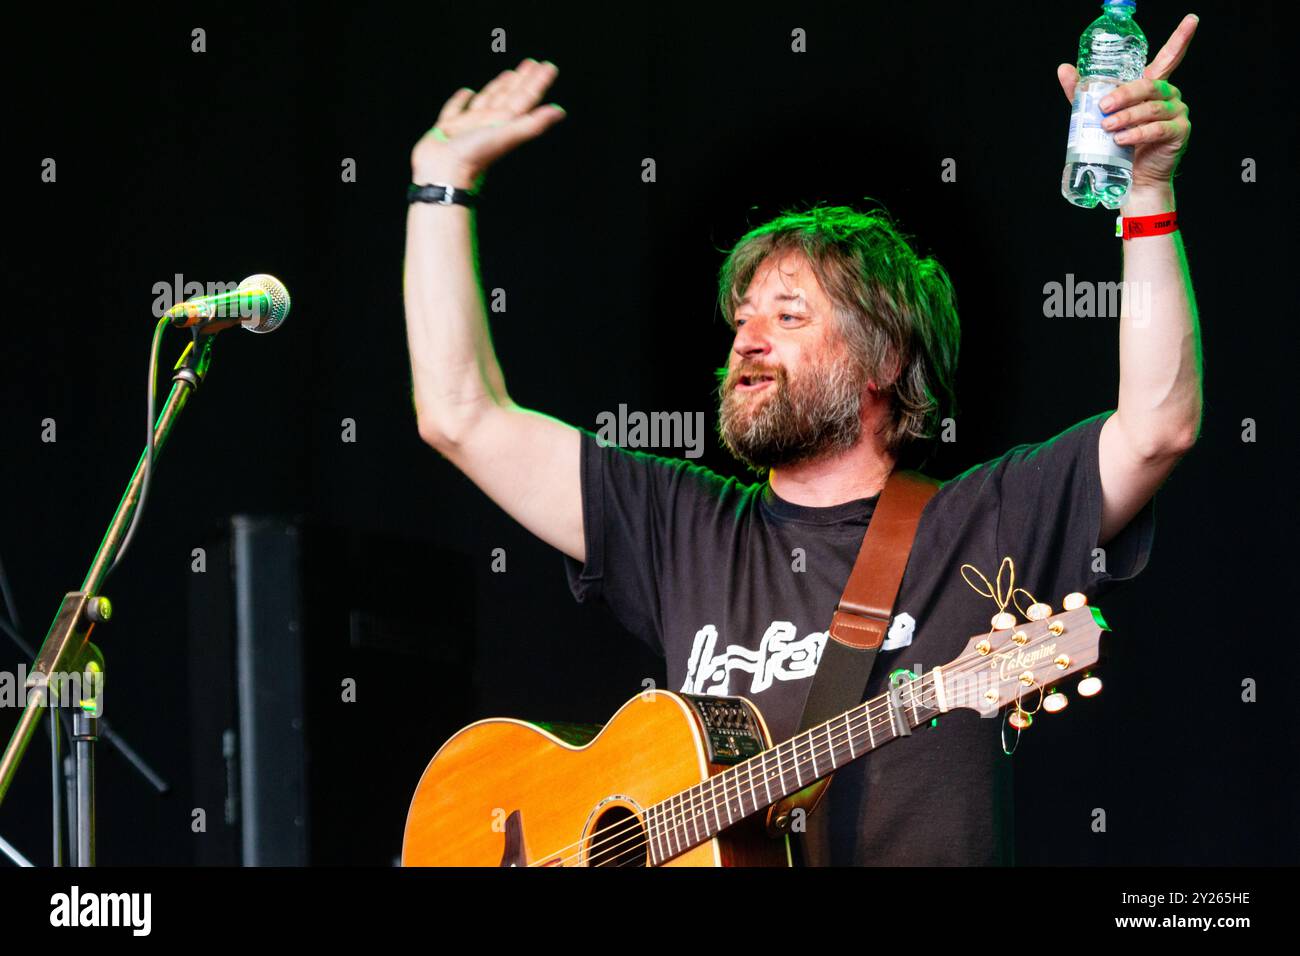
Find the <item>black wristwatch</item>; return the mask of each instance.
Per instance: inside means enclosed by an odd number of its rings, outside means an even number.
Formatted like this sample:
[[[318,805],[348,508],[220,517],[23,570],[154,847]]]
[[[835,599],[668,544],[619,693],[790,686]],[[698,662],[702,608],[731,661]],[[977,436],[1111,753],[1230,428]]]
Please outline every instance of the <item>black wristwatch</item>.
[[[468,207],[475,207],[480,194],[476,191],[450,185],[438,184],[411,184],[408,188],[408,203],[423,202],[444,205],[459,204]]]

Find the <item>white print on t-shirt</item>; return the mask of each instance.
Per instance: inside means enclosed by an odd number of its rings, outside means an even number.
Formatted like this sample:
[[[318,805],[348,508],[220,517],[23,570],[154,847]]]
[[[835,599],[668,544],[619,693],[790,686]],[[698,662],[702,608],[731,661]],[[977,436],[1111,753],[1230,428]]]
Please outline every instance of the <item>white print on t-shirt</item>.
[[[914,618],[905,611],[895,616],[884,641],[881,646],[881,651],[888,651],[911,645],[916,623]]]
[[[730,674],[735,669],[751,674],[749,691],[758,693],[771,686],[773,679],[792,680],[812,676],[827,636],[826,632],[816,632],[799,639],[793,623],[785,621],[773,621],[764,635],[758,649],[752,650],[739,645],[730,645],[721,654],[714,654],[718,636],[715,625],[706,625],[696,633],[688,664],[688,673],[681,692],[723,696],[730,695]]]
[[[733,644],[720,653],[716,653],[718,638],[716,626],[709,624],[697,631],[688,660],[687,675],[680,692],[724,696],[740,692],[758,693],[770,688],[774,679],[785,681],[808,678],[814,674],[827,638],[827,632],[815,632],[799,638],[793,623],[786,621],[772,621],[756,650]],[[892,650],[912,644],[916,621],[907,613],[895,616],[881,650]],[[734,670],[750,674],[750,686],[744,691],[731,689],[731,675]]]

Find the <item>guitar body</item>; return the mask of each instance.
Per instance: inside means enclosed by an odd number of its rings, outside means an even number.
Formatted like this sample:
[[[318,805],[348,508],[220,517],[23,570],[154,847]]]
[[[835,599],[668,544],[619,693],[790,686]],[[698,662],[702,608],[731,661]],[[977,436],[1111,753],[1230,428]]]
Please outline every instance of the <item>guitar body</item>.
[[[715,708],[727,705],[752,715],[741,737],[762,737],[756,744],[765,751],[772,743],[759,711],[743,698],[698,698],[653,689],[626,702],[603,729],[565,725],[549,729],[517,719],[486,719],[465,727],[440,748],[424,772],[408,812],[402,854],[404,866],[650,865],[649,836],[644,810],[726,769],[735,739]],[[769,837],[761,812],[662,862],[670,866],[789,866],[791,861],[787,837]]]

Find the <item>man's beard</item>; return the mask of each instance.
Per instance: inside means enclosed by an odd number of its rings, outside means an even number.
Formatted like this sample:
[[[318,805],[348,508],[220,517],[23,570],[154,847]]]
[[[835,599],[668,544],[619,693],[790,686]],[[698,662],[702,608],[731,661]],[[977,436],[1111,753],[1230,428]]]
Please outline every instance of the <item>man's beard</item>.
[[[760,474],[770,468],[814,460],[851,448],[861,435],[861,400],[867,377],[850,358],[832,356],[797,373],[792,382],[783,369],[739,364],[721,383],[718,433],[724,445],[735,457]],[[771,384],[753,393],[734,389],[742,374],[760,372],[774,376]]]

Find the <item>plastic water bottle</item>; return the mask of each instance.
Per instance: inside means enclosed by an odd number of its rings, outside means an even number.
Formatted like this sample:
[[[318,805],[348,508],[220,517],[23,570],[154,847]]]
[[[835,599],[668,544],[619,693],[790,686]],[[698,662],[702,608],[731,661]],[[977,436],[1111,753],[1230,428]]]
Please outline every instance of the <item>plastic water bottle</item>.
[[[1110,210],[1121,206],[1131,184],[1134,147],[1117,145],[1111,132],[1101,127],[1104,115],[1097,104],[1115,87],[1141,77],[1146,64],[1147,40],[1133,17],[1136,0],[1104,0],[1102,15],[1085,30],[1080,39],[1077,67],[1079,79],[1074,93],[1061,192],[1070,203],[1089,208],[1101,204]]]

